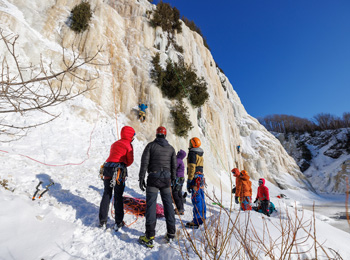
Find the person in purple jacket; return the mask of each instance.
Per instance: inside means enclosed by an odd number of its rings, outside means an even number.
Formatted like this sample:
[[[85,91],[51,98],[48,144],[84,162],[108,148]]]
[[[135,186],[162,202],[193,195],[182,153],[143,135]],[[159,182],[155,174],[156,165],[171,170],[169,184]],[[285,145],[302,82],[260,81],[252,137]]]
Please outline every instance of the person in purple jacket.
[[[182,189],[184,181],[184,171],[185,169],[183,160],[186,156],[187,155],[185,151],[180,149],[177,154],[177,163],[176,176],[176,180],[172,185],[172,191],[173,197],[176,207],[175,213],[178,215],[184,215],[184,199],[182,195]]]

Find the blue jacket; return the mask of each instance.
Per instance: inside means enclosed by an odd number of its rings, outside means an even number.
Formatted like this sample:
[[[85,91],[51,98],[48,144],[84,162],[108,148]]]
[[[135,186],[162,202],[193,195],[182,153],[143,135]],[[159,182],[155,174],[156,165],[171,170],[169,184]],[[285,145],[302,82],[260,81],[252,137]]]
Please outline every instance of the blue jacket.
[[[139,109],[144,112],[145,112],[145,111],[148,107],[148,106],[144,104],[140,104],[142,105],[139,105]]]

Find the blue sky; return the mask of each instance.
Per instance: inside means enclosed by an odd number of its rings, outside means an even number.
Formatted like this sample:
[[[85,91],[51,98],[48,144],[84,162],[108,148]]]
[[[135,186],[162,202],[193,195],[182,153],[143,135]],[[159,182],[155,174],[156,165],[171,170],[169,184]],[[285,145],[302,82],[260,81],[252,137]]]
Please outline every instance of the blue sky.
[[[260,117],[272,114],[284,114],[293,115],[305,118],[310,118],[319,113],[330,113],[339,117],[345,112],[350,112],[350,0],[229,0],[225,1],[193,0],[170,0],[165,2],[177,7],[182,15],[195,22],[206,38],[214,58],[229,79],[249,114],[255,117]]]

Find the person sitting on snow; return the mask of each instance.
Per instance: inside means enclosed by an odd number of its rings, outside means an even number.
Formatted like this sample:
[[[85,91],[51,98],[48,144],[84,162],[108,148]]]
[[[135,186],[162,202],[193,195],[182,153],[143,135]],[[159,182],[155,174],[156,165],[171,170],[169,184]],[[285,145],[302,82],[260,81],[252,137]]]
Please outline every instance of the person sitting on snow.
[[[243,170],[241,173],[237,168],[233,168],[231,172],[233,173],[236,178],[236,183],[235,200],[236,204],[237,204],[241,203],[241,208],[243,211],[252,209],[251,204],[252,189],[251,186],[252,184],[248,175],[247,171]]]
[[[270,216],[269,208],[270,206],[269,190],[265,185],[265,179],[261,178],[258,180],[259,186],[257,192],[257,196],[254,202],[255,203],[259,201],[260,206],[262,210],[262,213],[268,216]]]
[[[148,107],[147,105],[143,104],[139,104],[139,110],[140,108],[139,113],[139,118],[141,122],[144,122],[146,118],[146,110]]]

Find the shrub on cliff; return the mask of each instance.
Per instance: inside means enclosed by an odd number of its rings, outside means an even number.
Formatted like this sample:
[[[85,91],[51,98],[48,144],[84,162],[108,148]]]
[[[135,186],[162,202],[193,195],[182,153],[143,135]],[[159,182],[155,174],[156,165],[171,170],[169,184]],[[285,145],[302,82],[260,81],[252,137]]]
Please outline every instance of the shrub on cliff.
[[[190,89],[190,94],[189,98],[191,103],[193,107],[200,107],[208,100],[209,96],[209,94],[207,90],[207,84],[202,76],[201,78],[197,78],[195,82],[193,84]]]
[[[162,68],[160,65],[160,55],[158,52],[152,59],[152,63],[153,67],[151,70],[151,79],[155,82],[158,87],[162,86],[163,82],[163,80],[165,73],[164,73]]]
[[[188,97],[190,101],[192,106],[196,107],[200,107],[208,100],[209,96],[207,89],[207,84],[203,78],[198,78],[195,70],[191,67],[184,64],[184,62],[174,63],[170,60],[167,61],[167,65],[165,70],[162,69],[159,63],[159,54],[155,54],[157,55],[152,59],[153,68],[151,71],[151,77],[153,80],[161,90],[164,96],[170,99],[175,99],[180,100],[185,97]]]
[[[90,3],[86,2],[79,3],[81,4],[75,6],[71,11],[71,23],[70,28],[77,33],[83,32],[84,31],[88,28],[88,24],[91,19],[92,15],[92,13]]]
[[[178,101],[175,106],[171,111],[171,114],[174,120],[174,126],[175,134],[178,136],[183,137],[187,137],[188,135],[188,131],[190,131],[193,127],[193,126],[189,118],[189,115],[188,108],[184,103],[183,101]]]
[[[159,26],[165,31],[172,33],[176,30],[178,33],[182,33],[182,29],[180,19],[180,13],[178,9],[176,7],[172,8],[169,3],[163,3],[162,1],[157,4],[157,7],[154,13],[153,17],[150,22],[151,26],[155,28],[155,27]]]

